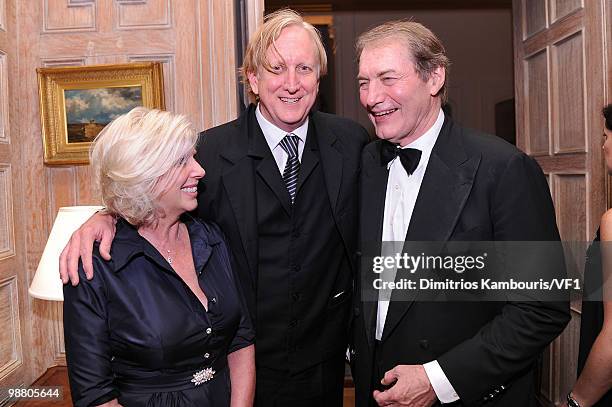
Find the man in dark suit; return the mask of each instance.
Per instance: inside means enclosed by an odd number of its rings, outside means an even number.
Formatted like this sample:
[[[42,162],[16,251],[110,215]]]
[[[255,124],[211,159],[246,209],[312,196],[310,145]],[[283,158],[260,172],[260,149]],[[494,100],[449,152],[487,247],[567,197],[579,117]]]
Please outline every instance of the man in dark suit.
[[[418,23],[402,21],[386,23],[361,35],[358,41],[360,99],[376,129],[378,140],[365,148],[362,156],[360,231],[361,249],[380,254],[382,241],[421,242],[484,241],[559,241],[554,211],[545,177],[535,161],[501,139],[461,128],[443,113],[449,62],[442,44],[430,30]],[[353,373],[355,380],[357,406],[429,406],[437,403],[461,405],[529,406],[535,404],[534,366],[543,349],[561,332],[570,318],[567,302],[438,302],[400,299],[396,289],[389,298],[380,293],[376,300],[357,301],[354,324]],[[365,274],[360,282],[372,281]],[[364,267],[360,273],[373,273]],[[364,293],[368,287],[361,286],[359,292]],[[556,273],[563,275],[562,267]]]
[[[197,157],[207,171],[199,198],[199,212],[219,223],[227,237],[234,254],[234,267],[242,284],[256,326],[257,402],[261,406],[342,405],[344,354],[346,349],[357,225],[357,179],[361,150],[367,140],[366,131],[351,121],[311,110],[317,94],[320,72],[325,73],[325,54],[316,31],[296,14],[285,10],[271,16],[254,36],[246,52],[243,70],[252,100],[256,102],[236,121],[205,131]],[[292,154],[298,155],[299,175],[293,185],[286,182]],[[288,155],[282,144],[288,137],[294,137],[297,143]]]
[[[218,223],[225,234],[233,254],[232,265],[240,283],[256,328],[256,357],[257,373],[256,406],[342,406],[344,366],[353,284],[357,229],[357,190],[361,151],[368,138],[364,129],[354,122],[324,113],[311,111],[317,96],[320,76],[326,73],[327,59],[318,32],[298,14],[290,10],[282,10],[268,16],[248,46],[242,71],[253,104],[236,120],[204,132],[195,157],[207,172],[198,190],[198,216]],[[103,241],[99,247],[102,253],[108,242]],[[79,251],[71,247],[65,255]]]

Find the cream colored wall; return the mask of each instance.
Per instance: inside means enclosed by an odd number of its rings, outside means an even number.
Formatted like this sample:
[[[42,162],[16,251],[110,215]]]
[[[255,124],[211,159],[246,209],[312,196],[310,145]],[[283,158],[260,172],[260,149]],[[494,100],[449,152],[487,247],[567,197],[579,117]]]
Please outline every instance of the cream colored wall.
[[[91,187],[89,167],[84,165],[43,166],[43,149],[40,124],[36,68],[152,60],[163,62],[167,109],[188,115],[201,130],[225,122],[237,116],[234,29],[234,0],[0,0],[0,257],[0,386],[32,382],[50,366],[65,363],[61,317],[61,304],[32,299],[26,294],[57,210],[61,206],[99,203]],[[259,22],[257,7],[262,3],[258,0],[249,5],[249,22]]]

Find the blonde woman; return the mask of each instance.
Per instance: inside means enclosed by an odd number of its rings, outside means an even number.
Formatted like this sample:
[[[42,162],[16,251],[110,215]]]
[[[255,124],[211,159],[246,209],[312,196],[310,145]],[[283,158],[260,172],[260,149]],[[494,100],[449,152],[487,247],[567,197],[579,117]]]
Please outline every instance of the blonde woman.
[[[183,116],[139,107],[116,119],[101,132],[92,145],[91,160],[95,182],[100,188],[106,210],[116,218],[116,235],[111,248],[112,261],[102,259],[97,244],[93,251],[94,279],[83,278],[78,286],[65,285],[64,320],[67,361],[74,405],[79,406],[252,406],[254,391],[254,359],[253,332],[240,290],[235,282],[230,265],[230,256],[222,234],[216,225],[203,222],[189,215],[197,206],[198,182],[206,173],[193,157],[197,140],[196,132]],[[81,266],[78,273],[85,277]]]

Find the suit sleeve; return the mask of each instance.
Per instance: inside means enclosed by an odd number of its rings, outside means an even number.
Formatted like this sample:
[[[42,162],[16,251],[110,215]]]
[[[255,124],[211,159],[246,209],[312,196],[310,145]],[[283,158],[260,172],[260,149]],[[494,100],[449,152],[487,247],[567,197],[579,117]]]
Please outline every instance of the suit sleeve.
[[[72,397],[75,406],[79,407],[84,406],[97,405],[116,398],[119,393],[113,382],[113,373],[111,367],[111,352],[107,314],[107,294],[103,279],[102,262],[98,257],[94,256],[94,277],[91,281],[86,278],[81,265],[79,267],[80,283],[76,286],[64,285],[64,301],[63,305],[65,346]]]
[[[513,384],[512,380],[530,370],[545,347],[562,332],[570,318],[568,302],[537,301],[507,302],[499,313],[473,337],[459,344],[437,360],[464,403],[469,404],[486,401]],[[496,181],[497,185],[491,199],[491,213],[494,241],[559,241],[559,234],[556,225],[554,209],[546,180],[537,163],[525,154],[518,152],[512,156]],[[548,277],[565,278],[565,269],[561,261],[561,267],[548,267]]]

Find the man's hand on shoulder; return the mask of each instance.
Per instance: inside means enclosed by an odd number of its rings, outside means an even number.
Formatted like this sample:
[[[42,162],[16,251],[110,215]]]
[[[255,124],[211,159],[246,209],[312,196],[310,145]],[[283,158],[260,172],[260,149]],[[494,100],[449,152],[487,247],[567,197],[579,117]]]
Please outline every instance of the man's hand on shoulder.
[[[422,365],[399,365],[386,372],[381,382],[385,386],[393,385],[390,388],[382,392],[378,391],[374,391],[374,398],[379,406],[401,406],[428,407],[433,405],[437,399],[435,392]]]
[[[111,260],[110,252],[111,244],[115,234],[115,218],[111,215],[98,212],[89,219],[77,230],[72,235],[67,245],[63,250],[60,256],[59,262],[60,278],[65,285],[69,280],[75,287],[79,282],[78,267],[79,257],[82,261],[84,271],[88,279],[93,279],[92,252],[94,241],[100,241],[99,251],[101,256],[106,260]]]

